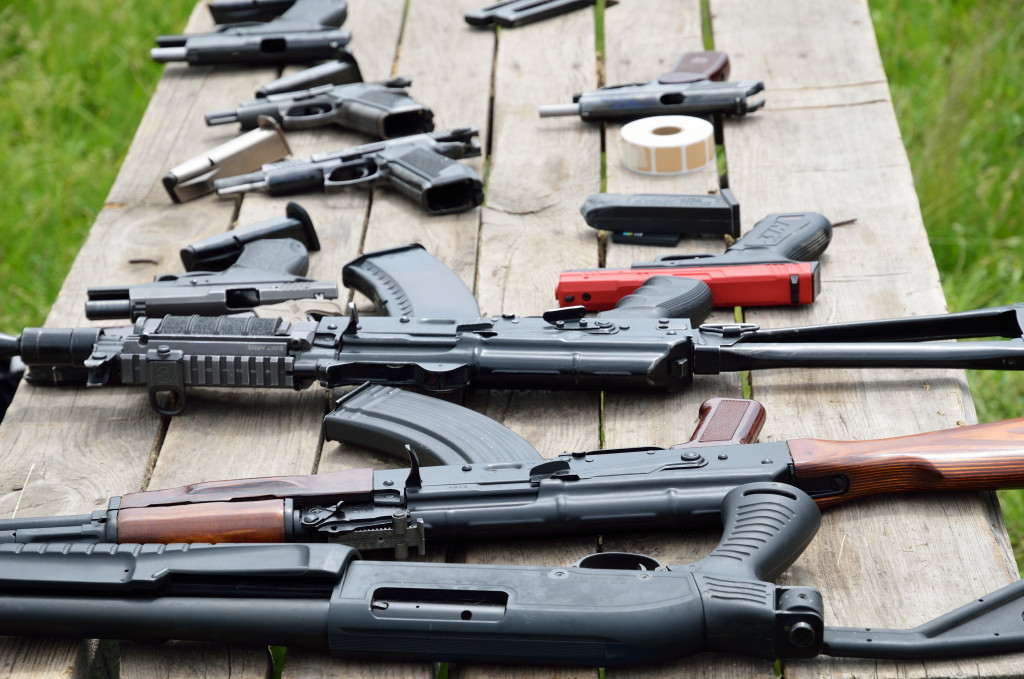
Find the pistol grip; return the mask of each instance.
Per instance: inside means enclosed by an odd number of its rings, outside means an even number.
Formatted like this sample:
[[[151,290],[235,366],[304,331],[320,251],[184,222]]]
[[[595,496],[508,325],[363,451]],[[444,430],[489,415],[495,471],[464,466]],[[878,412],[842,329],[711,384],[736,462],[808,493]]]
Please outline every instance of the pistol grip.
[[[712,294],[707,284],[697,279],[663,275],[651,277],[631,294],[621,298],[612,310],[599,312],[596,316],[620,319],[625,318],[688,318],[694,328],[705,320],[712,310]]]
[[[671,448],[686,448],[746,444],[752,443],[756,441],[766,418],[766,412],[763,405],[754,400],[746,399],[712,398],[701,404],[699,411],[699,422],[689,441],[671,446]]]
[[[765,582],[774,580],[799,557],[815,535],[820,525],[821,515],[816,503],[803,491],[793,486],[771,482],[743,484],[729,492],[722,502],[723,535],[715,549],[702,559],[690,566],[694,572],[717,576],[759,580]]]

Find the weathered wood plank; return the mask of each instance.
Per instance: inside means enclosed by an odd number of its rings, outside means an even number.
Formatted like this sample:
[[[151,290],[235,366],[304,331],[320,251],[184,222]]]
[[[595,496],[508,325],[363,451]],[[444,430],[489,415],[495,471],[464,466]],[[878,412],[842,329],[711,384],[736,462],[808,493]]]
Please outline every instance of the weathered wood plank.
[[[680,53],[703,50],[700,2],[629,0],[608,9],[605,14],[605,71],[607,84],[646,82],[669,70]],[[604,394],[604,441],[609,448],[650,445],[669,446],[689,439],[696,422],[700,403],[713,396],[741,398],[743,394],[738,374],[719,376],[698,376],[691,388],[679,393],[665,395],[609,393]],[[718,168],[714,161],[698,171],[680,175],[652,176],[633,172],[623,167],[619,144],[620,124],[606,124],[607,192],[617,193],[703,194],[719,190]],[[607,550],[649,554],[666,565],[694,562],[713,548],[720,536],[718,531],[687,531],[683,534],[603,535],[602,549]],[[703,654],[694,658],[651,668],[606,671],[606,677],[622,675],[652,677],[769,677],[775,675],[770,663]],[[725,239],[705,238],[682,239],[676,248],[616,244],[608,238],[605,265],[610,268],[628,268],[634,261],[649,261],[668,252],[724,252]],[[732,309],[717,310],[709,322],[732,322]],[[637,30],[637,26],[658,27],[657,31]],[[749,222],[753,216],[748,210],[744,215]]]
[[[162,427],[160,418],[150,410],[144,390],[113,387],[103,390],[21,388],[0,429],[4,463],[4,496],[0,500],[10,513],[19,500],[18,516],[89,512],[105,504],[105,498],[141,487]],[[143,258],[159,262],[160,271],[181,270],[176,251],[187,242],[225,228],[234,206],[227,204],[214,210],[200,210],[194,205],[174,206],[158,181],[173,164],[164,162],[173,144],[171,129],[186,138],[201,139],[205,126],[202,119],[182,114],[168,105],[172,96],[184,108],[205,106],[203,92],[183,65],[168,65],[160,91],[153,98],[108,199],[73,266],[47,320],[47,326],[62,327],[92,324],[84,320],[85,289],[90,285],[146,281],[158,267],[131,262]],[[0,639],[0,652],[12,675],[40,671],[46,675],[85,673],[91,654],[73,641]],[[187,31],[204,30],[210,23],[204,6],[193,12]],[[207,69],[204,78],[226,87],[240,79],[216,69]],[[142,207],[148,203],[160,206],[155,211]],[[179,152],[190,153],[193,147],[184,145]]]
[[[314,473],[320,456],[322,417],[329,408],[329,393],[317,386],[300,393],[283,391],[193,390],[187,414],[170,422],[150,483],[149,488],[175,487],[195,480]],[[359,188],[334,194],[314,194],[294,197],[311,215],[323,249],[311,255],[309,276],[340,281],[341,267],[358,254],[369,203],[368,192]],[[403,17],[402,0],[385,3],[352,3],[348,25],[355,35],[363,34],[363,48],[356,56],[367,77],[389,69],[395,55]],[[230,646],[197,660],[210,676],[236,676],[241,666],[258,674],[264,671],[260,661],[266,649]],[[295,158],[324,150],[347,147],[369,141],[361,135],[330,128],[287,134]],[[142,646],[121,645],[122,677],[167,677],[166,659],[175,654]],[[282,215],[287,200],[253,193],[242,198],[238,226]],[[252,97],[256,88],[271,78],[265,76],[247,92],[211,93],[221,98],[218,106],[209,110],[230,108]],[[228,202],[211,197],[199,200]]]
[[[485,315],[509,312],[532,316],[552,307],[556,274],[563,269],[597,266],[594,233],[579,219],[578,208],[584,198],[600,188],[600,129],[581,125],[578,119],[539,119],[537,110],[540,105],[571,100],[573,94],[596,86],[595,31],[592,11],[579,11],[525,27],[500,31],[495,72],[490,174],[481,230],[477,295]],[[517,431],[548,457],[568,449],[591,449],[600,446],[597,394],[526,391],[477,391],[469,397],[476,408]],[[500,542],[466,546],[466,562],[564,566],[596,550],[596,535],[568,539]],[[553,670],[541,668],[508,668],[463,666],[458,674],[468,677],[549,676]],[[593,670],[559,670],[560,676],[594,676]]]
[[[793,3],[720,2],[711,3],[715,45],[731,54],[736,77],[764,77],[769,101],[765,110],[725,129],[730,183],[746,205],[773,209],[817,210],[835,219],[856,215],[856,225],[839,228],[823,262],[822,296],[810,309],[747,311],[746,320],[773,326],[940,313],[946,309],[923,227],[908,165],[888,95],[866,5],[857,2]],[[990,496],[976,495],[935,498],[883,498],[828,512],[818,538],[783,580],[820,587],[825,597],[829,624],[898,627],[917,625],[1017,577],[997,508]],[[753,374],[754,396],[767,404],[770,414],[763,441],[806,436],[841,439],[885,437],[953,426],[974,420],[973,406],[961,372],[935,370],[805,371],[781,370]],[[1021,657],[994,660],[916,663],[828,660],[786,663],[786,676],[1019,676]]]

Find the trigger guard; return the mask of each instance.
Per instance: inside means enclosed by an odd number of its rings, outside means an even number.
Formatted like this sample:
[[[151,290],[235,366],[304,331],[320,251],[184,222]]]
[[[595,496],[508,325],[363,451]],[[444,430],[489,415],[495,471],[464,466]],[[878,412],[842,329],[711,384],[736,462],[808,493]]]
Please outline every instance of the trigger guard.
[[[572,568],[607,570],[623,570],[668,571],[667,567],[652,557],[642,554],[618,552],[604,552],[587,556],[572,564]]]

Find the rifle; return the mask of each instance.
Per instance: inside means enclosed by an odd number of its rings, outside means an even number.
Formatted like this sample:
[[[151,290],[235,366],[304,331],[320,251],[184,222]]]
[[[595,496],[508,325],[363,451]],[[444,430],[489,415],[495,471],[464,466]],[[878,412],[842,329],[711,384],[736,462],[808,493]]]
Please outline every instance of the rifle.
[[[104,286],[88,288],[85,312],[88,319],[137,318],[148,315],[179,314],[224,314],[250,310],[259,305],[298,299],[321,298],[335,299],[338,295],[338,284],[333,281],[318,281],[304,277],[308,270],[308,250],[317,251],[320,245],[310,217],[297,203],[288,203],[285,217],[275,218],[198,241],[181,250],[180,254],[187,273],[159,275],[153,282],[131,286]]]
[[[309,157],[266,164],[259,171],[214,180],[213,185],[220,196],[255,190],[265,191],[273,197],[311,191],[331,191],[362,184],[369,186],[387,185],[416,202],[430,214],[445,214],[468,210],[483,203],[483,185],[475,170],[452,159],[480,156],[480,145],[474,138],[478,133],[476,127],[467,127],[407,136],[375,142],[336,151],[319,153]]]
[[[690,565],[666,566],[650,556],[618,553],[591,554],[567,568],[362,561],[357,551],[344,545],[275,544],[271,545],[0,545],[0,634],[114,638],[153,642],[169,639],[276,645],[326,649],[336,656],[380,659],[608,666],[660,661],[709,650],[765,658],[810,658],[819,654],[900,659],[1018,652],[1024,639],[1020,624],[1022,580],[917,628],[908,630],[824,627],[824,603],[816,588],[771,584],[798,557],[817,531],[821,516],[811,499],[799,489],[772,483],[742,485],[727,494],[721,506],[725,531],[716,549]]]
[[[830,507],[862,498],[889,493],[990,490],[1024,486],[1024,418],[887,439],[843,442],[809,439],[754,444],[765,418],[764,408],[754,400],[712,398],[701,405],[699,422],[689,441],[669,448],[641,447],[570,452],[547,460],[505,427],[466,408],[439,400],[394,389],[366,385],[339,399],[336,410],[325,418],[325,439],[358,443],[411,461],[409,470],[347,470],[312,476],[274,477],[200,483],[178,488],[132,493],[109,499],[108,508],[86,515],[0,520],[0,542],[338,542],[363,550],[393,548],[400,559],[414,546],[423,554],[427,543],[597,533],[686,529],[719,524],[719,506],[731,490],[748,483],[788,484],[808,494],[819,507]],[[423,456],[447,462],[439,466],[420,467]]]
[[[186,61],[191,65],[230,64],[290,64],[343,58],[347,52],[344,48],[352,38],[348,30],[339,30],[347,15],[346,0],[221,0],[210,3],[209,8],[217,25],[211,33],[159,36],[156,40],[158,47],[151,50],[151,58],[158,62]]]
[[[398,77],[379,83],[356,83],[341,85],[323,85],[303,90],[270,95],[243,103],[236,109],[205,114],[207,126],[239,122],[243,131],[257,128],[259,116],[268,116],[276,120],[285,130],[314,128],[334,124],[385,139],[429,132],[433,130],[433,114],[430,108],[414,101],[405,88],[411,84],[410,79]]]
[[[389,316],[361,316],[351,303],[349,316],[299,322],[226,316],[139,318],[134,326],[117,328],[26,328],[19,337],[0,335],[0,357],[19,355],[29,369],[28,380],[34,384],[147,385],[152,406],[164,414],[177,414],[184,408],[185,386],[254,387],[305,389],[317,381],[326,388],[370,382],[445,392],[469,386],[493,388],[681,390],[697,375],[771,368],[816,367],[925,367],[1024,370],[1024,304],[931,316],[770,329],[747,323],[701,324],[711,301],[707,286],[693,278],[657,277],[613,309],[587,319],[584,307],[558,308],[539,317],[498,316],[480,317],[471,293],[449,269],[449,285],[413,275],[403,281],[388,270],[410,252],[418,262],[430,257],[417,245],[364,255],[343,269],[343,283],[387,304]],[[421,310],[445,299],[447,312],[417,317],[403,300],[420,299]],[[991,337],[1010,339],[955,343],[931,341]],[[172,402],[158,403],[158,397],[171,396]],[[429,270],[447,270],[440,262]],[[672,318],[686,312],[692,319]]]
[[[609,309],[652,277],[662,275],[682,276],[701,280],[709,285],[714,307],[794,305],[812,303],[820,290],[820,277],[817,259],[830,243],[833,226],[823,215],[811,212],[770,214],[758,222],[750,232],[740,238],[722,254],[678,254],[662,256],[652,262],[636,263],[629,269],[593,269],[564,271],[560,274],[555,296],[561,306],[581,304],[589,311]],[[638,222],[638,229],[644,229],[644,222]]]

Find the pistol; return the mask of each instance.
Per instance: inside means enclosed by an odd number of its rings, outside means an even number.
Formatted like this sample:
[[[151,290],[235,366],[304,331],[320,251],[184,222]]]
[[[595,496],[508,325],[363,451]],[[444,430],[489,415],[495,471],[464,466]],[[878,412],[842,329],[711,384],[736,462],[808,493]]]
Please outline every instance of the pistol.
[[[342,58],[351,37],[350,31],[338,29],[348,15],[346,0],[220,0],[209,4],[209,8],[216,24],[214,31],[204,34],[170,35],[159,36],[156,40],[158,47],[151,50],[151,58],[158,62],[186,61],[191,65],[234,64],[291,64]]]
[[[652,262],[634,263],[630,269],[597,269],[564,271],[560,274],[555,296],[561,306],[581,305],[592,311],[610,309],[625,295],[629,295],[653,276],[678,276],[702,280],[710,286],[713,303],[715,307],[800,305],[812,303],[820,291],[820,274],[817,259],[830,243],[833,229],[828,219],[815,212],[771,214],[759,221],[750,232],[739,239],[722,254],[677,254],[661,256]],[[642,221],[637,224],[641,229],[646,228]]]
[[[397,77],[381,83],[356,83],[341,85],[323,85],[300,91],[273,94],[243,103],[236,109],[205,114],[206,125],[216,125],[239,122],[242,130],[256,129],[260,116],[268,116],[277,121],[284,130],[309,129],[334,124],[384,139],[400,137],[433,131],[433,113],[430,108],[417,102],[410,97],[406,89],[411,83],[410,79]]]
[[[666,115],[684,115],[708,117],[718,114],[725,114],[741,116],[759,109],[764,105],[764,97],[753,98],[764,90],[764,82],[757,80],[730,82],[718,79],[728,74],[728,58],[721,52],[702,53],[684,53],[670,71],[647,83],[607,86],[591,92],[575,94],[572,104],[540,106],[539,113],[541,117],[579,115],[585,122],[625,121],[644,117]]]
[[[473,169],[454,160],[480,156],[477,127],[468,126],[455,129],[407,136],[370,143],[336,151],[320,153],[306,158],[267,164],[255,172],[216,180],[212,183],[220,196],[255,190],[264,191],[273,196],[288,195],[311,191],[332,191],[355,185],[388,186],[417,203],[430,214],[446,214],[468,210],[483,203],[483,183]]]
[[[88,319],[138,318],[146,315],[189,314],[218,315],[248,311],[262,304],[272,304],[290,300],[319,298],[334,299],[338,297],[338,284],[333,281],[317,281],[304,277],[308,270],[308,251],[318,251],[320,247],[311,219],[301,206],[289,202],[285,217],[268,220],[193,243],[180,252],[187,273],[160,275],[153,282],[131,286],[101,286],[88,288],[85,312]]]

